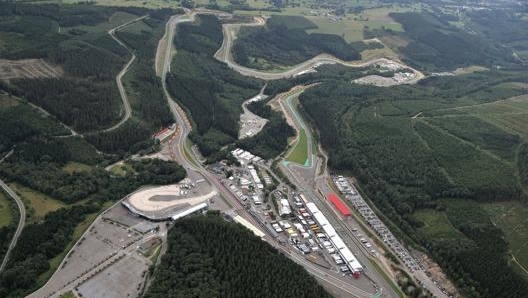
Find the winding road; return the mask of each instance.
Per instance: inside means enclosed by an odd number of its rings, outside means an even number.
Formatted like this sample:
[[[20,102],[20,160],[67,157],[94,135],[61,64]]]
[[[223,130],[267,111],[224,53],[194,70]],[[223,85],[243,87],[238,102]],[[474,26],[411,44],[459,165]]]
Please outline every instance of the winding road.
[[[123,47],[132,55],[131,58],[119,73],[116,77],[116,81],[122,101],[124,110],[124,114],[122,119],[117,123],[111,127],[103,130],[103,132],[108,132],[114,130],[118,128],[122,125],[131,117],[132,111],[130,103],[125,89],[122,82],[122,78],[128,71],[133,62],[135,61],[136,57],[135,53],[123,42],[115,36],[115,31],[123,28],[131,24],[139,21],[146,18],[146,15],[129,21],[109,30],[108,33],[113,39]]]
[[[26,214],[26,210],[24,204],[21,199],[5,182],[0,179],[0,187],[10,196],[14,199],[16,203],[19,210],[19,222],[17,228],[9,246],[8,250],[7,250],[0,266],[0,272],[2,272],[8,261],[9,255],[15,246],[25,224]],[[5,158],[9,157],[14,151],[12,149],[8,154],[1,159],[0,162],[3,162]]]
[[[265,80],[274,80],[292,77],[301,72],[312,68],[318,65],[327,64],[339,64],[350,67],[362,68],[379,63],[393,63],[398,65],[402,68],[407,68],[412,70],[415,74],[414,78],[404,83],[412,84],[417,82],[425,77],[423,73],[399,62],[385,58],[381,58],[368,61],[344,61],[328,54],[321,54],[291,67],[281,72],[275,72],[259,70],[250,68],[240,65],[234,61],[231,50],[236,36],[235,31],[242,26],[261,26],[265,25],[265,19],[257,16],[254,23],[223,24],[223,31],[224,39],[221,48],[215,54],[216,59],[225,63],[234,70],[245,76],[249,76],[259,78]]]

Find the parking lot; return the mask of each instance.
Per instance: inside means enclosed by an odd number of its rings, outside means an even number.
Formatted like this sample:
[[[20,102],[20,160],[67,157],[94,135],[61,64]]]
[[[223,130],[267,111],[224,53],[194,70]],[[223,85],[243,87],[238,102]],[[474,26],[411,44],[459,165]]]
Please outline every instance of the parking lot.
[[[136,247],[147,239],[156,235],[161,235],[165,233],[165,225],[154,223],[137,217],[128,211],[121,204],[117,204],[103,213],[93,224],[65,258],[63,265],[59,268],[46,285],[29,296],[31,298],[58,297],[64,292],[77,288],[84,297],[111,297],[115,298],[126,297],[135,297],[134,291],[136,287],[130,287],[131,284],[142,284],[144,280],[143,272],[148,268],[150,261],[137,253]],[[122,290],[128,288],[128,292]]]
[[[340,249],[336,248],[307,208],[306,203],[312,201],[308,195],[293,191],[290,187],[283,185],[272,185],[270,175],[264,169],[262,161],[249,158],[240,151],[235,151],[235,156],[239,157],[241,166],[213,165],[211,168],[218,178],[240,201],[248,212],[260,224],[258,228],[265,232],[288,251],[301,256],[306,260],[326,269],[327,274],[344,279],[367,291],[371,291],[373,286],[369,278],[360,278],[360,273],[354,276],[347,263],[340,254]],[[351,246],[347,238],[345,243],[356,252],[356,246]],[[268,181],[262,184],[262,180]]]
[[[138,257],[134,253],[128,257],[122,258],[114,264],[92,278],[78,287],[77,292],[81,294],[83,297],[94,298],[106,298],[129,297],[137,297],[141,290],[146,273],[148,269],[148,263]]]
[[[376,215],[355,188],[349,181],[349,180],[341,176],[333,177],[333,181],[345,198],[351,202],[356,210],[358,211],[365,220],[387,245],[404,263],[411,271],[420,270],[421,269],[417,261],[412,257],[408,251],[394,236],[381,220]],[[359,235],[361,242],[365,244],[371,244],[361,235]]]

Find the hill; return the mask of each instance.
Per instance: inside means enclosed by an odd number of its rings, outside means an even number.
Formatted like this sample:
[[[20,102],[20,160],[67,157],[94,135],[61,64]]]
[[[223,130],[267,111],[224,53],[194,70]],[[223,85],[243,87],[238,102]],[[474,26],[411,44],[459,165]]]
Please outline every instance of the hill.
[[[155,270],[152,283],[144,297],[148,298],[169,297],[238,297],[242,298],[255,297],[269,298],[280,297],[327,298],[331,297],[302,267],[294,263],[244,227],[232,222],[227,222],[217,215],[207,215],[178,220],[169,232],[168,237],[168,248],[159,265]]]
[[[360,59],[360,55],[352,45],[345,42],[342,37],[335,34],[307,33],[306,30],[317,28],[317,26],[304,17],[296,16],[273,16],[266,23],[265,27],[242,27],[233,46],[233,56],[236,62],[242,65],[254,68],[263,69],[272,69],[294,65],[309,59],[319,54],[325,53],[330,54],[347,61]]]

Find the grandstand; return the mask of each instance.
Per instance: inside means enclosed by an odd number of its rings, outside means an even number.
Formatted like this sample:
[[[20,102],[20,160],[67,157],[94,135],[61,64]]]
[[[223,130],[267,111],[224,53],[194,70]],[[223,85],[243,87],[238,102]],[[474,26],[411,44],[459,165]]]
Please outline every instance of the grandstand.
[[[122,201],[122,205],[135,214],[153,221],[160,221],[169,220],[182,217],[182,214],[186,214],[202,210],[207,207],[207,201],[217,194],[213,191],[203,194],[199,194],[193,191],[191,193],[192,187],[190,184],[176,184],[171,185],[143,188],[133,193]]]

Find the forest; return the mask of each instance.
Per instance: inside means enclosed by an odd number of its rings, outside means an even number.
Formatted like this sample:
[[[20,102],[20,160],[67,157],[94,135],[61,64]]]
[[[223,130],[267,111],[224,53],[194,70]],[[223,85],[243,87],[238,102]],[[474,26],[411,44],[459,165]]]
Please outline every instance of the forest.
[[[178,51],[172,63],[171,72],[167,78],[167,84],[172,95],[186,108],[194,123],[194,128],[189,137],[198,145],[202,154],[212,160],[225,157],[220,152],[220,148],[235,141],[238,137],[239,116],[242,111],[241,105],[243,101],[257,94],[264,83],[257,79],[242,76],[212,57],[222,43],[223,37],[220,24],[217,18],[213,16],[201,15],[196,23],[183,23],[179,25],[175,41],[175,45]]]
[[[145,295],[146,298],[207,297],[238,297],[242,298],[257,297],[265,298],[270,297],[285,297],[322,298],[331,297],[301,266],[294,263],[270,245],[254,235],[251,231],[242,226],[232,222],[227,222],[215,213],[202,216],[198,216],[182,219],[175,223],[168,236],[168,248],[159,266],[155,269],[152,283]]]
[[[525,169],[525,146],[521,137],[457,110],[459,106],[477,106],[490,102],[515,96],[524,93],[516,85],[508,82],[526,81],[524,72],[503,70],[477,73],[454,77],[435,77],[423,80],[414,86],[402,85],[389,88],[352,84],[344,80],[323,83],[304,92],[300,97],[303,111],[317,128],[319,138],[330,156],[329,164],[334,171],[354,176],[359,182],[361,189],[380,211],[380,216],[387,219],[397,227],[394,231],[412,243],[426,248],[449,275],[463,293],[469,297],[523,297],[528,285],[507,263],[507,244],[503,239],[502,231],[489,221],[489,215],[481,209],[479,203],[506,200],[521,200],[525,196],[521,180]],[[424,210],[444,213],[460,235],[452,238],[439,238],[437,234],[422,232],[424,217],[417,217]],[[498,277],[484,268],[496,268],[501,277],[501,283],[491,282]],[[471,218],[460,210],[475,211]]]
[[[16,253],[10,260],[4,272],[0,273],[0,291],[1,297],[22,297],[39,286],[37,278],[49,269],[49,260],[61,253],[72,239],[73,230],[83,219],[85,215],[101,211],[104,202],[113,201],[120,199],[143,185],[162,185],[180,182],[186,175],[185,170],[180,166],[172,162],[150,159],[126,162],[133,169],[124,176],[116,176],[95,166],[89,171],[85,171],[69,173],[63,170],[60,163],[57,159],[32,161],[27,161],[17,153],[0,166],[0,176],[7,182],[15,182],[68,204],[68,207],[47,214],[43,221],[29,224],[24,229],[14,249]],[[62,153],[55,157],[64,157]]]
[[[10,257],[7,267],[0,275],[0,297],[22,297],[28,294],[28,290],[36,288],[38,276],[49,269],[49,260],[63,251],[64,247],[71,239],[75,226],[84,219],[87,214],[98,211],[101,208],[95,204],[89,205],[79,205],[68,208],[63,208],[48,214],[42,222],[29,224],[24,228]]]
[[[161,83],[154,73],[152,67],[158,40],[164,32],[165,22],[169,16],[180,11],[169,9],[149,10],[141,8],[113,7],[106,7],[87,5],[61,5],[49,4],[39,5],[2,3],[6,10],[2,12],[6,18],[0,24],[0,35],[5,36],[10,40],[10,46],[3,49],[2,56],[9,58],[43,58],[46,62],[60,67],[63,71],[62,78],[24,79],[11,80],[8,84],[2,83],[0,87],[11,94],[24,98],[41,107],[78,132],[87,134],[87,139],[100,150],[122,156],[129,152],[136,152],[150,149],[154,143],[149,140],[151,134],[173,121],[161,89]],[[115,32],[135,53],[138,58],[125,78],[125,82],[133,110],[133,117],[117,130],[106,132],[99,131],[111,126],[122,117],[122,104],[114,78],[131,56],[128,51],[109,36],[106,30],[142,15],[150,17]]]
[[[265,159],[271,159],[281,154],[288,145],[288,138],[295,136],[295,131],[286,121],[283,115],[280,113],[271,109],[271,107],[264,102],[260,101],[261,102],[254,102],[248,105],[248,109],[255,114],[261,117],[268,119],[269,121],[264,127],[262,131],[255,136],[242,139],[237,141],[237,145],[241,148],[248,150],[254,154]]]
[[[273,69],[282,66],[294,65],[309,59],[319,54],[324,53],[330,54],[340,59],[348,61],[353,60],[357,60],[361,58],[359,52],[350,44],[346,43],[341,36],[330,34],[307,33],[306,30],[318,27],[308,20],[302,17],[280,16],[272,16],[266,23],[265,27],[242,27],[233,45],[233,56],[236,62],[242,65],[253,68],[266,69]]]
[[[474,65],[489,66],[506,64],[511,66],[514,61],[511,49],[480,34],[471,34],[464,29],[453,26],[450,22],[452,17],[450,16],[427,13],[404,12],[406,13],[390,13],[389,16],[403,26],[405,32],[397,32],[389,30],[366,30],[365,38],[381,37],[388,35],[393,35],[409,41],[407,45],[395,49],[403,56],[405,62],[422,70],[431,71],[453,70],[459,67]]]

